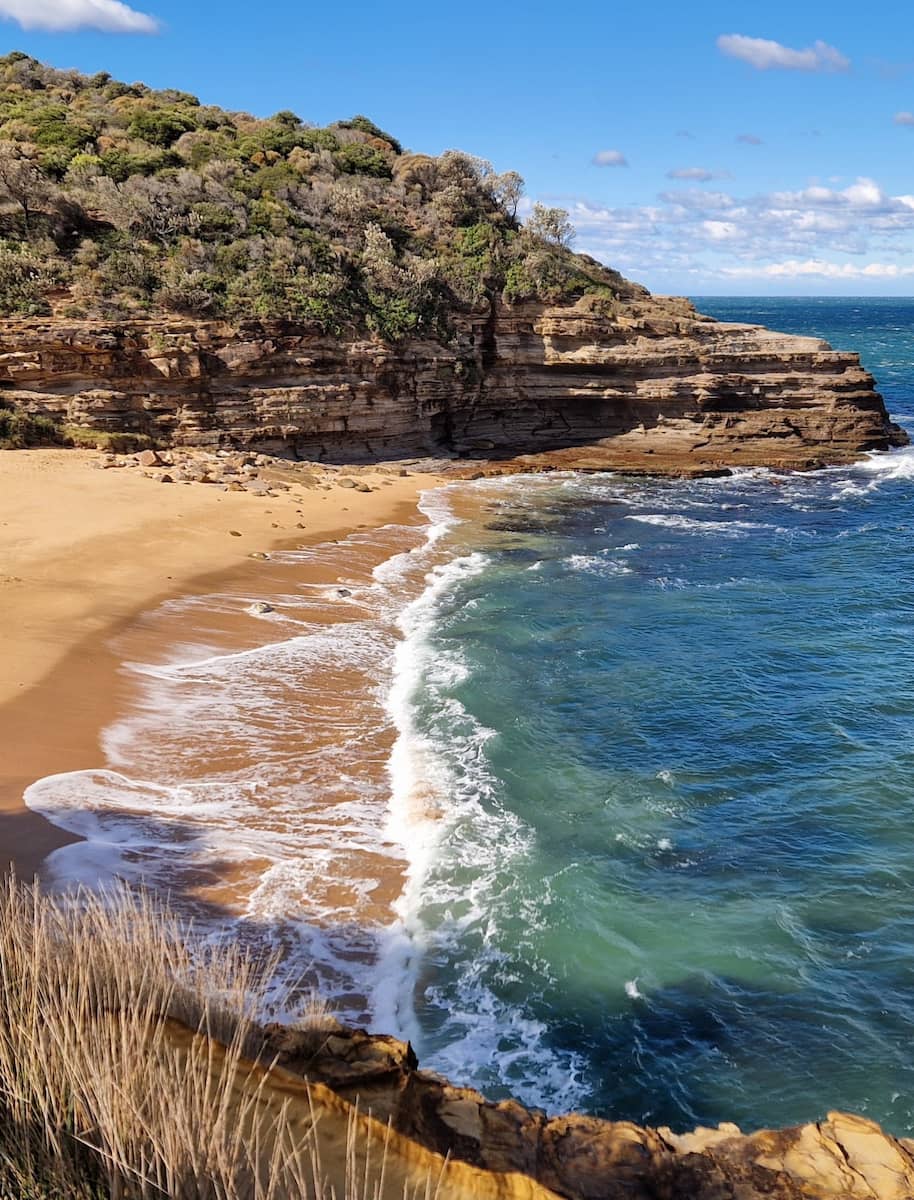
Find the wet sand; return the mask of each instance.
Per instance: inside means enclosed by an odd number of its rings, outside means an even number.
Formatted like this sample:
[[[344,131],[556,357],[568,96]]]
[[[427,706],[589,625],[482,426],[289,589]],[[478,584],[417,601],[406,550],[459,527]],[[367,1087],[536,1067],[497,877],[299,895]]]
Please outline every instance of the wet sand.
[[[164,599],[213,592],[266,593],[284,586],[290,566],[250,558],[250,554],[330,542],[356,529],[422,522],[415,503],[421,491],[439,482],[435,476],[415,474],[404,478],[361,476],[377,490],[365,493],[335,487],[266,497],[226,492],[210,485],[164,486],[135,472],[89,470],[93,452],[41,450],[0,452],[0,867],[12,861],[22,877],[35,875],[47,854],[73,839],[23,806],[22,793],[29,784],[51,774],[99,767],[103,762],[98,735],[124,710],[136,683],[123,673],[117,644],[128,635],[133,653],[148,638],[149,662],[156,658],[156,642],[174,633],[152,616]],[[341,617],[336,608],[325,613],[328,622]],[[307,568],[321,576],[320,562]],[[364,568],[374,565],[367,549]]]

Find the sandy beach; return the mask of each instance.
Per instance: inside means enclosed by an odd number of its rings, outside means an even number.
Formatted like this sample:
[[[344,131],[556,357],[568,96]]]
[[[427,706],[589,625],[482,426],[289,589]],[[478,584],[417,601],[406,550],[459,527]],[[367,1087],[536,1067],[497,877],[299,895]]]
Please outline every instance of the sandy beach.
[[[24,807],[22,791],[40,776],[99,766],[98,733],[117,716],[126,683],[119,674],[119,657],[110,645],[113,635],[142,632],[145,618],[165,598],[189,596],[243,581],[265,565],[257,557],[273,550],[331,542],[355,530],[420,521],[415,504],[420,492],[439,481],[432,475],[357,472],[370,491],[343,489],[329,473],[319,486],[263,496],[202,484],[165,486],[133,469],[91,470],[100,457],[96,452],[46,449],[0,453],[0,776],[0,863],[14,862],[21,876],[37,873],[46,854],[69,841],[68,836]]]

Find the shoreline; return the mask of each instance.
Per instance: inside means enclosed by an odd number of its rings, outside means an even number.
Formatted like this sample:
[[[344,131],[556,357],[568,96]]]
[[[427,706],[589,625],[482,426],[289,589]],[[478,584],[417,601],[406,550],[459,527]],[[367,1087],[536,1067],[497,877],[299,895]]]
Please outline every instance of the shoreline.
[[[421,493],[447,481],[422,472],[396,477],[358,470],[373,490],[300,490],[269,497],[224,492],[210,485],[163,486],[134,472],[87,471],[99,454],[57,449],[9,451],[0,454],[0,586],[4,615],[0,637],[0,824],[3,868],[13,865],[22,879],[39,874],[47,854],[77,840],[25,806],[22,792],[39,778],[101,766],[100,733],[120,715],[132,684],[121,671],[121,659],[110,643],[125,633],[140,631],[163,602],[256,582],[266,564],[258,556],[339,541],[358,531],[422,523],[417,504]]]

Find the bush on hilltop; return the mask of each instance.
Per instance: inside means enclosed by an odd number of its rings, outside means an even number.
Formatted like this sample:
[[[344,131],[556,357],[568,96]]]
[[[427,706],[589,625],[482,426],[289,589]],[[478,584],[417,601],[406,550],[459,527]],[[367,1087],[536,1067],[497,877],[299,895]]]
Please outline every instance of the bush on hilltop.
[[[266,120],[205,105],[189,93],[118,82],[103,72],[92,76],[54,69],[16,51],[0,59],[0,316],[62,314],[117,321],[167,312],[233,319],[254,317],[304,320],[336,333],[369,332],[388,341],[410,336],[451,337],[455,312],[499,299],[556,301],[590,292],[609,301],[632,286],[593,260],[571,254],[567,212],[537,206],[525,226],[516,218],[524,183],[514,171],[498,175],[489,163],[452,149],[437,157],[405,152],[399,142],[363,114],[317,129],[286,109]]]

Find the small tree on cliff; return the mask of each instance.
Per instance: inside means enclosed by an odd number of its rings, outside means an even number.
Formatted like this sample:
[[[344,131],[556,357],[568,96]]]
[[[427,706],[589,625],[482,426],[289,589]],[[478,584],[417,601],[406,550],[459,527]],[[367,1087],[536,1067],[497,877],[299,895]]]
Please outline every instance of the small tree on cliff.
[[[508,171],[493,177],[490,181],[490,188],[496,203],[503,207],[512,220],[516,219],[518,206],[523,195],[524,180],[516,171]]]
[[[12,143],[0,142],[0,201],[17,205],[23,216],[24,231],[27,239],[31,237],[31,217],[48,198],[47,180],[37,164],[23,149]]]
[[[575,231],[569,219],[567,210],[556,207],[548,207],[536,202],[530,217],[525,224],[525,229],[536,237],[556,247],[569,248],[574,239]]]

